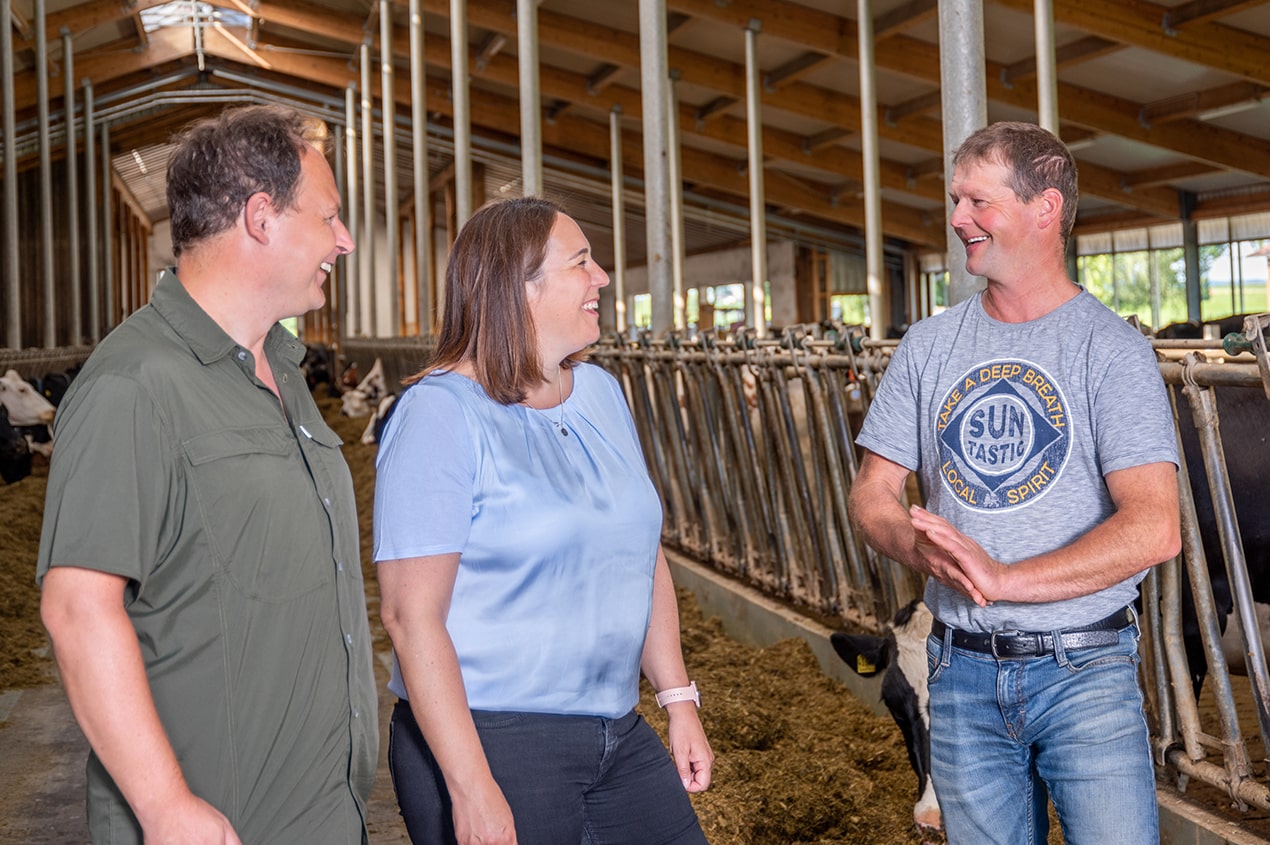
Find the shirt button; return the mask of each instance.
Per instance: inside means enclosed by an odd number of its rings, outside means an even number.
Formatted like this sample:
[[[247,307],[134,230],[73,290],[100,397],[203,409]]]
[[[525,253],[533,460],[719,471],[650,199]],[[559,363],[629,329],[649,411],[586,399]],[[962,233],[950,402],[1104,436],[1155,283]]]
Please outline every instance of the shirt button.
[[[353,712],[352,710],[354,718],[360,718],[360,708],[358,707],[354,707]]]
[[[346,634],[345,639],[346,637],[346,642],[351,645],[353,641],[353,638],[351,634]]]
[[[342,572],[343,570],[343,566],[341,562],[337,562],[337,572]]]
[[[332,507],[331,506],[331,501],[329,497],[324,497],[323,500],[324,505],[328,508]]]
[[[240,362],[245,360],[247,355],[246,351],[240,349],[237,353],[237,358]]]

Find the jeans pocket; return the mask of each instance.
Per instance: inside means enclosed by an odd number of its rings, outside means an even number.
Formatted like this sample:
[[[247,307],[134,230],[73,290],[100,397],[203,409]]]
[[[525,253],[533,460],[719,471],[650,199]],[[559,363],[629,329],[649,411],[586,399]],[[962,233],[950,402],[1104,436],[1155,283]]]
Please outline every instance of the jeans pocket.
[[[1132,625],[1120,631],[1118,642],[1110,645],[1065,652],[1065,660],[1061,663],[1068,671],[1074,674],[1090,669],[1112,666],[1128,666],[1136,669],[1139,662],[1138,646],[1138,633],[1136,627]]]
[[[943,640],[932,635],[928,635],[926,642],[927,670],[928,668],[927,682],[928,686],[937,682],[942,675],[945,667],[943,660]]]
[[[523,721],[524,714],[512,711],[494,711],[472,710],[471,714],[476,728],[483,730],[495,730],[505,728],[515,727]]]

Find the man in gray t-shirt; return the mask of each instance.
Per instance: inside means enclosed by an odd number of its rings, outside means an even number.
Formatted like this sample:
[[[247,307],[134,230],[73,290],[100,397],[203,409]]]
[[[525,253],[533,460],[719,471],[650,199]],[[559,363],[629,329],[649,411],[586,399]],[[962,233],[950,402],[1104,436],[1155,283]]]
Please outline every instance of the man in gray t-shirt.
[[[954,157],[951,224],[966,249],[968,271],[986,278],[986,290],[911,329],[892,359],[857,442],[867,450],[850,497],[852,521],[871,547],[930,576],[925,597],[936,619],[928,642],[932,773],[951,843],[1044,843],[1047,832],[1046,798],[1054,799],[1068,842],[1158,842],[1153,768],[1136,675],[1138,631],[1130,605],[1148,568],[1177,554],[1180,544],[1175,435],[1165,390],[1149,342],[1067,277],[1064,254],[1077,210],[1076,168],[1070,154],[1053,134],[1029,124],[999,122],[970,136]],[[927,495],[926,507],[903,507],[906,476],[920,472]]]

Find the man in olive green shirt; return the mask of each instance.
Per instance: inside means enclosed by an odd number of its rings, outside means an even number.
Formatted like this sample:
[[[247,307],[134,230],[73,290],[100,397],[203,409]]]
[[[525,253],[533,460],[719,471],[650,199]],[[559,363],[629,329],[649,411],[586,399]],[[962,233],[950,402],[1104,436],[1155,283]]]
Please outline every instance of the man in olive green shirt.
[[[324,155],[325,125],[287,109],[254,105],[193,126],[182,138],[169,167],[168,197],[177,270],[162,274],[150,301],[101,342],[68,392],[57,418],[37,576],[43,585],[42,613],[73,711],[92,748],[88,764],[88,816],[94,843],[365,843],[366,806],[377,758],[377,711],[352,482],[335,434],[323,422],[298,367],[305,348],[276,323],[323,305],[322,286],[336,258],[354,247],[339,217],[340,197]]]

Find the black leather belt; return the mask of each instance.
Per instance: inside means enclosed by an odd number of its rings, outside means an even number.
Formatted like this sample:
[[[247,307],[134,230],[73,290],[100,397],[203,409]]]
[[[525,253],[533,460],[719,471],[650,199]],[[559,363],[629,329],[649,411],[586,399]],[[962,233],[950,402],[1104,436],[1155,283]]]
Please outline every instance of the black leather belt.
[[[952,629],[952,642],[955,647],[988,654],[998,657],[1028,657],[1049,655],[1054,652],[1054,632],[1027,632],[1007,630],[990,633],[978,633]],[[1064,651],[1112,645],[1117,642],[1119,630],[1133,623],[1135,617],[1127,606],[1094,623],[1058,632]],[[942,621],[935,619],[932,624],[931,634],[941,639],[949,629]]]

